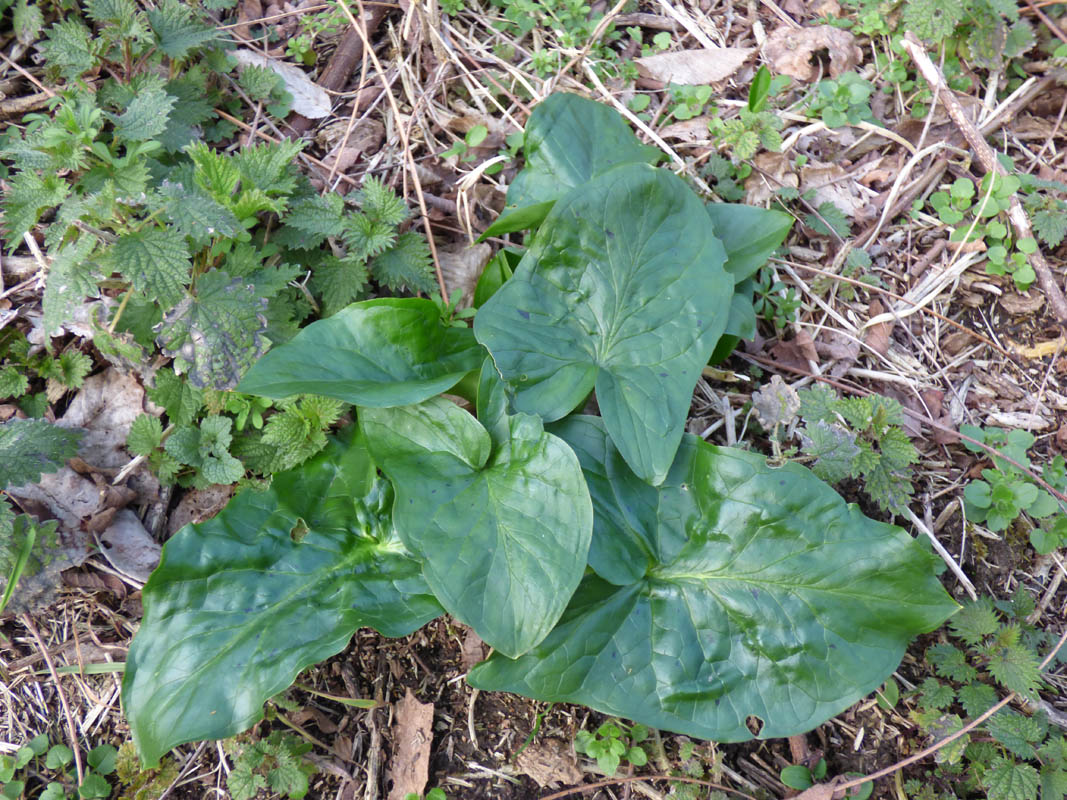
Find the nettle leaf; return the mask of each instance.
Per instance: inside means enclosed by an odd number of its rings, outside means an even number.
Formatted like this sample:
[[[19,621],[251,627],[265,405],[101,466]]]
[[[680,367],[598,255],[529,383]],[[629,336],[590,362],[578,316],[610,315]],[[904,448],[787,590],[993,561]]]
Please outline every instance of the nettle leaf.
[[[142,230],[120,236],[107,252],[115,267],[135,288],[156,300],[164,309],[172,307],[186,296],[185,287],[189,281],[192,267],[188,245],[177,229],[150,227]]]
[[[762,721],[759,738],[782,737],[810,730],[879,686],[898,664],[912,635],[934,629],[957,608],[933,575],[934,559],[898,528],[866,518],[808,470],[793,463],[773,469],[757,454],[713,446],[688,435],[663,486],[650,488],[627,468],[598,417],[574,417],[552,428],[575,448],[588,481],[596,515],[589,562],[597,574],[585,578],[555,630],[529,654],[515,661],[496,655],[471,670],[468,681],[479,689],[512,691],[545,701],[578,703],[657,728],[716,741],[742,741],[754,737],[745,720],[751,715]]]
[[[84,434],[82,429],[60,427],[40,419],[14,419],[0,425],[0,489],[38,481],[43,473],[55,473],[65,461],[77,454],[79,441]]]
[[[472,415],[439,396],[421,404],[388,409],[360,408],[360,424],[373,457],[397,490],[393,520],[407,548],[423,561],[423,574],[441,604],[500,652],[517,657],[541,641],[555,625],[584,572],[592,528],[592,507],[577,458],[564,442],[544,431],[540,419],[523,413],[509,418],[506,438],[494,446],[489,433]]]
[[[182,234],[190,238],[196,247],[203,247],[216,237],[234,238],[245,231],[232,211],[219,203],[199,186],[188,187],[182,184],[164,180],[159,187],[160,205],[166,215]]]
[[[181,59],[192,49],[213,41],[217,36],[215,28],[206,25],[195,16],[193,8],[177,0],[164,0],[157,9],[148,9],[146,13],[160,50],[171,59]]]
[[[146,87],[135,95],[121,115],[108,115],[114,123],[116,136],[128,142],[137,142],[148,141],[157,137],[166,129],[169,115],[178,99],[166,92],[160,79],[159,84]]]
[[[54,253],[42,299],[43,317],[42,323],[47,336],[53,336],[60,332],[63,324],[71,321],[87,297],[97,297],[99,292],[89,257],[97,245],[97,238],[89,234],[84,234],[74,242],[62,246]]]
[[[509,186],[505,211],[484,234],[482,238],[535,227],[545,218],[555,202],[570,190],[620,164],[629,163],[655,164],[664,157],[660,150],[642,144],[615,110],[603,104],[570,93],[557,93],[548,97],[533,110],[524,132],[524,153],[526,165]]]
[[[515,408],[553,422],[579,406],[594,388],[607,426],[625,459],[642,478],[654,484],[663,481],[679,443],[695,385],[727,323],[734,278],[724,270],[725,249],[711,231],[703,204],[676,175],[641,164],[624,164],[594,179],[557,202],[513,275],[479,311],[474,324],[475,336],[488,348],[501,375],[516,388]]]
[[[792,226],[793,217],[785,212],[764,209],[740,204],[712,203],[705,206],[712,223],[713,230],[724,246],[727,257],[724,267],[735,278],[735,283],[739,283],[752,276],[784,241]]]
[[[198,278],[195,297],[188,297],[167,314],[156,328],[158,343],[165,354],[177,358],[176,366],[187,372],[189,380],[195,387],[225,390],[235,387],[242,375],[270,346],[265,336],[267,321],[264,315],[267,300],[256,295],[254,288],[239,279],[233,279],[223,270],[211,270]]]
[[[431,300],[418,298],[383,298],[357,303],[327,319],[309,325],[287,343],[271,351],[254,365],[239,386],[239,391],[277,399],[308,392],[363,406],[386,407],[418,403],[452,387],[467,373],[479,368],[485,355],[469,329],[448,326],[441,322],[439,311]]]
[[[262,703],[289,686],[301,670],[342,650],[358,627],[373,626],[387,636],[405,636],[442,613],[420,574],[420,566],[404,549],[388,519],[392,494],[387,482],[375,480],[373,467],[358,437],[348,443],[334,438],[323,453],[300,468],[275,475],[270,488],[263,492],[247,490],[237,495],[216,518],[186,527],[166,543],[160,564],[144,587],[145,615],[129,651],[123,687],[123,704],[140,756],[147,766],[156,766],[164,752],[183,742],[231,737],[263,718]]]

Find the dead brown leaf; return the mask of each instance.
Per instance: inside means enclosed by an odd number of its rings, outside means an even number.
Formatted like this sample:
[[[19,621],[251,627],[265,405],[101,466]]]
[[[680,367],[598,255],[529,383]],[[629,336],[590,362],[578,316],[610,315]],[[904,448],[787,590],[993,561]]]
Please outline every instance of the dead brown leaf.
[[[847,216],[858,222],[862,223],[872,216],[868,210],[868,197],[858,189],[857,176],[847,171],[839,164],[809,161],[800,171],[800,192],[805,195],[809,192],[814,193],[809,203],[817,208],[826,202],[831,202]]]
[[[550,738],[540,742],[534,743],[525,748],[516,758],[516,764],[520,771],[531,778],[542,788],[551,788],[560,784],[573,785],[581,783],[583,777],[572,748],[566,743],[558,739]]]
[[[778,28],[768,36],[763,46],[763,54],[775,73],[788,75],[801,81],[810,81],[816,77],[817,69],[811,62],[812,56],[820,50],[827,50],[830,56],[829,73],[832,78],[857,66],[862,58],[862,51],[855,42],[855,36],[849,32],[826,24],[798,29],[785,26]]]
[[[388,795],[388,800],[403,800],[411,793],[421,796],[428,780],[428,776],[434,707],[433,703],[421,704],[408,688],[403,699],[396,704],[396,717],[393,727],[393,740],[395,748],[388,770],[393,783]]]
[[[735,73],[754,52],[755,48],[724,47],[713,49],[693,49],[660,54],[634,59],[640,74],[644,77],[668,83],[687,85],[705,85],[725,80]]]
[[[783,366],[788,367],[806,374],[810,372],[810,366],[809,361],[817,363],[818,357],[812,337],[805,331],[800,331],[793,340],[786,341],[781,340],[771,348],[770,352],[776,362]]]
[[[834,362],[829,371],[831,377],[842,377],[856,362],[860,352],[860,343],[855,338],[849,337],[835,331],[829,331],[816,340],[815,345],[818,355],[827,360]]]
[[[182,498],[168,520],[168,532],[171,536],[187,524],[200,522],[216,515],[227,503],[233,493],[234,487],[223,485],[211,485],[201,489],[194,489],[187,492]]]
[[[1036,314],[1045,305],[1045,298],[1037,291],[1024,294],[1019,294],[1015,292],[1008,292],[999,299],[1000,306],[1010,314],[1019,316]]]
[[[779,189],[786,186],[795,188],[799,187],[799,177],[793,170],[795,162],[784,154],[764,151],[755,156],[753,163],[756,168],[745,182],[746,202],[751,205],[763,206]]]
[[[159,563],[161,548],[146,531],[137,515],[127,508],[117,512],[111,524],[100,536],[103,555],[114,568],[123,573],[140,581],[146,581],[152,571]]]
[[[461,666],[464,671],[468,671],[476,664],[482,661],[485,657],[484,643],[472,628],[467,627],[463,637],[461,648]]]
[[[865,342],[872,350],[884,357],[888,352],[890,344],[890,336],[893,326],[893,322],[881,322],[866,328]],[[873,298],[869,306],[869,316],[873,318],[885,312],[885,308],[878,298]]]
[[[475,288],[480,277],[492,255],[492,246],[486,243],[482,243],[469,246],[462,242],[437,249],[443,277],[450,293],[457,288],[462,289],[462,298],[457,307],[462,308],[470,307],[473,301]]]

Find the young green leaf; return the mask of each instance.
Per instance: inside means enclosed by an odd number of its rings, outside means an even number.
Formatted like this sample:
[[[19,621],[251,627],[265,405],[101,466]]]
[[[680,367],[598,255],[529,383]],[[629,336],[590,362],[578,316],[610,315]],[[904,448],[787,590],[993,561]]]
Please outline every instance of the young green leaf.
[[[512,691],[549,702],[576,702],[653,727],[717,741],[743,741],[753,737],[745,721],[751,714],[762,720],[761,739],[785,736],[810,729],[875,689],[896,668],[912,635],[934,629],[957,608],[933,575],[933,559],[901,529],[868,519],[805,469],[793,464],[771,469],[761,456],[686,437],[665,484],[655,490],[627,469],[598,417],[573,417],[552,428],[575,448],[585,471],[596,513],[589,562],[597,574],[585,577],[556,629],[528,655],[513,661],[496,654],[470,671],[469,682],[478,689]]]
[[[419,298],[383,298],[357,303],[327,319],[313,323],[288,342],[267,354],[252,367],[239,385],[238,391],[279,399],[301,393],[313,393],[364,406],[388,407],[420,402],[452,387],[467,373],[479,368],[485,355],[469,329],[445,326],[433,301]]]
[[[191,49],[202,46],[214,40],[218,35],[215,28],[206,24],[195,16],[194,7],[176,0],[163,0],[156,9],[149,8],[146,13],[160,50],[170,58],[176,60],[184,58]]]
[[[186,296],[185,288],[189,281],[192,267],[189,250],[184,238],[176,229],[149,227],[142,230],[123,235],[109,249],[108,254],[116,269],[138,290],[153,298],[165,309],[171,308]]]
[[[740,283],[754,274],[784,241],[792,226],[793,217],[784,212],[728,203],[711,203],[705,206],[715,234],[723,244],[726,253],[725,270],[734,276],[735,284]]]
[[[397,539],[388,515],[393,500],[387,483],[374,480],[374,467],[358,439],[349,443],[334,439],[322,454],[298,469],[278,474],[265,492],[247,490],[236,496],[216,518],[186,527],[168,542],[161,563],[144,588],[145,615],[129,653],[123,686],[123,705],[144,764],[154,767],[166,751],[182,742],[231,737],[263,717],[262,703],[288,686],[302,669],[342,650],[358,627],[373,626],[389,637],[406,635],[442,613],[420,575],[420,568]]]
[[[489,350],[502,376],[516,389],[515,408],[553,421],[576,409],[594,387],[606,425],[630,466],[652,484],[663,481],[681,438],[693,388],[727,323],[734,278],[724,270],[725,251],[710,229],[704,205],[678,177],[642,164],[624,164],[592,180],[558,201],[511,279],[477,312],[474,333]],[[635,220],[633,209],[643,210]]]
[[[554,203],[571,189],[577,187],[617,165],[631,162],[654,164],[664,157],[659,150],[642,144],[614,109],[574,94],[554,93],[540,103],[531,114],[524,131],[524,153],[526,165],[509,186],[505,211],[481,238],[534,227],[545,217]]]
[[[544,639],[562,613],[585,568],[592,526],[592,508],[577,458],[563,442],[544,431],[538,418],[522,414],[507,418],[507,437],[495,446],[488,432],[467,412],[441,397],[417,405],[388,409],[361,408],[359,420],[373,457],[397,489],[393,522],[410,551],[422,560],[425,578],[443,606],[497,650],[517,657]]]

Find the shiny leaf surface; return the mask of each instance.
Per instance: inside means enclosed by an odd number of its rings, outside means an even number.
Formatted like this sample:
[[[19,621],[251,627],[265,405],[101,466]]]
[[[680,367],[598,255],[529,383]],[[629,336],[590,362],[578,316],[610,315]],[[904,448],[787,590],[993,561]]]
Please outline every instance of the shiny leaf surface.
[[[376,479],[367,451],[357,439],[349,445],[333,438],[324,452],[300,468],[275,475],[270,490],[240,492],[216,518],[183,529],[165,544],[161,563],[143,589],[144,617],[128,655],[122,702],[142,761],[152,767],[171,748],[183,742],[226,738],[243,731],[262,718],[264,701],[289,686],[302,669],[342,650],[358,627],[373,626],[387,636],[407,635],[442,612],[422,577],[420,566],[405,550],[388,520],[392,494],[387,482]]]
[[[791,464],[772,470],[758,454],[713,446],[687,435],[666,481],[658,490],[646,485],[627,469],[598,418],[574,417],[553,428],[576,449],[586,474],[597,514],[590,563],[597,573],[584,579],[558,626],[539,646],[517,661],[495,655],[472,670],[468,681],[479,689],[512,691],[545,701],[579,703],[658,728],[716,741],[741,741],[754,737],[746,722],[752,716],[761,723],[760,738],[784,737],[811,729],[879,686],[898,665],[910,637],[935,628],[957,608],[933,575],[933,558],[899,528],[868,519],[803,467]]]

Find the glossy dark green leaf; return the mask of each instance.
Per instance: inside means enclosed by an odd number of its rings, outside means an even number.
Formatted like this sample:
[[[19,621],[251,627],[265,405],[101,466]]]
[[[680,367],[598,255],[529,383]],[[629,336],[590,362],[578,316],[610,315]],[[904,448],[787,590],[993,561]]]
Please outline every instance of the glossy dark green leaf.
[[[337,314],[309,325],[290,341],[270,351],[254,365],[238,386],[239,392],[277,398],[306,393],[322,395],[365,406],[387,407],[418,402],[453,387],[466,373],[479,368],[486,354],[469,329],[442,324],[439,311],[431,300],[418,298],[382,298],[353,304]]]
[[[653,164],[662,159],[664,155],[655,148],[641,144],[622,117],[609,106],[569,93],[557,93],[548,97],[533,110],[524,132],[525,167],[509,186],[505,211],[483,236],[494,236],[519,230],[536,228],[546,216],[554,203],[571,189],[584,183],[617,165],[630,162]]]
[[[680,178],[641,163],[619,166],[573,191],[555,205],[511,279],[480,310],[475,319],[475,336],[488,348],[501,375],[516,389],[515,408],[551,421],[571,413],[595,387],[598,403],[615,443],[633,469],[651,484],[663,481],[679,443],[695,383],[726,326],[734,280],[724,269],[725,251],[711,230],[703,204]]]
[[[422,560],[425,578],[444,607],[501,652],[519,656],[541,641],[555,625],[584,572],[592,527],[592,506],[578,460],[566,443],[544,432],[540,419],[524,414],[501,418],[506,425],[497,444],[473,416],[441,397],[420,404],[390,409],[360,409],[360,422],[373,456],[397,490],[393,521],[409,550]]]
[[[784,241],[792,226],[793,217],[784,212],[731,203],[712,203],[705,206],[716,236],[722,241],[727,256],[725,269],[732,274],[738,283],[752,276]]]
[[[302,669],[342,650],[356,629],[371,625],[387,636],[404,636],[441,613],[421,574],[421,566],[405,551],[388,518],[393,494],[387,482],[377,479],[365,448],[357,437],[350,445],[333,438],[323,453],[299,468],[275,475],[270,490],[240,492],[215,519],[186,527],[165,544],[161,562],[143,589],[144,617],[129,652],[123,687],[123,705],[142,760],[151,767],[171,748],[183,742],[232,737],[263,717],[263,702],[289,686]]]
[[[751,339],[755,336],[757,328],[757,319],[753,304],[753,298],[755,285],[753,279],[749,278],[738,283],[731,298],[729,315],[724,334],[719,339],[709,360],[709,364],[718,364],[731,354],[740,341]]]
[[[899,528],[868,519],[805,468],[792,464],[773,469],[757,454],[713,446],[687,435],[666,481],[657,491],[628,473],[598,417],[574,417],[553,428],[575,448],[586,473],[596,513],[590,564],[598,574],[585,578],[559,624],[539,646],[517,661],[495,655],[470,671],[469,682],[478,689],[514,691],[543,701],[577,703],[661,729],[719,741],[741,741],[754,737],[745,722],[751,715],[762,722],[761,738],[783,737],[811,729],[879,686],[898,665],[910,637],[935,628],[958,608],[933,576],[933,558]]]
[[[489,261],[478,280],[475,289],[472,305],[476,308],[480,308],[512,275],[522,256],[522,252],[511,248],[502,248]]]

